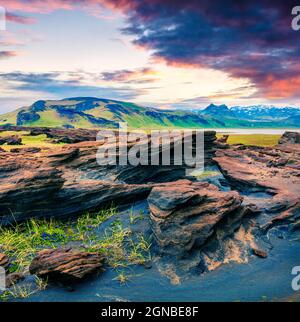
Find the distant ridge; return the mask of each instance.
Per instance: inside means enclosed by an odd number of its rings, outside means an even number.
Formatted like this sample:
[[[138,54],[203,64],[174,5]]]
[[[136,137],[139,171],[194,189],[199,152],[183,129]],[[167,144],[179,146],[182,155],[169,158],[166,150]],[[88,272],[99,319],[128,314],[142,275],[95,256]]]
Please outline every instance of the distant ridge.
[[[134,128],[228,128],[300,128],[300,109],[291,107],[277,108],[272,106],[268,107],[259,105],[246,107],[242,107],[238,106],[229,108],[225,105],[217,105],[211,104],[203,110],[188,111],[170,110],[164,110],[148,107],[143,107],[132,103],[102,98],[88,97],[75,97],[59,100],[40,100],[28,107],[21,108],[11,113],[0,115],[0,125],[38,126],[45,127],[84,128],[90,129],[105,128],[117,128],[120,122],[127,122],[129,127]]]

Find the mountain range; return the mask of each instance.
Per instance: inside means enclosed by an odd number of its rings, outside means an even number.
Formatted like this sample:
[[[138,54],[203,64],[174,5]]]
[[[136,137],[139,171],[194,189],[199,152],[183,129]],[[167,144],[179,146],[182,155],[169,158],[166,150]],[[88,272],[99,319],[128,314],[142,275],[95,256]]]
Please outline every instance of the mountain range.
[[[130,128],[162,128],[166,127],[173,128],[296,128],[300,127],[300,109],[293,107],[286,107],[280,108],[272,106],[266,106],[260,105],[244,107],[238,106],[229,108],[225,105],[216,105],[212,104],[205,108],[191,111],[177,110],[164,110],[148,107],[140,106],[132,103],[107,99],[88,97],[76,97],[59,100],[39,100],[30,106],[21,108],[12,112],[0,115],[0,125],[36,126],[45,127],[86,128],[117,128],[120,122],[127,122]]]

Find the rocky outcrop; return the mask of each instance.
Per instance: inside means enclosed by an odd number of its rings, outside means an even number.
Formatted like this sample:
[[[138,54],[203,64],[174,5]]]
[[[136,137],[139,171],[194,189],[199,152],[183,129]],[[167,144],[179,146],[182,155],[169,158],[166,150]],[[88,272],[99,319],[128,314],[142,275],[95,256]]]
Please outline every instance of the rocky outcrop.
[[[99,165],[96,159],[97,151],[102,142],[83,142],[78,144],[68,145],[53,149],[38,151],[19,150],[14,153],[9,152],[0,154],[0,206],[1,210],[0,219],[0,224],[7,224],[15,221],[21,221],[33,217],[57,217],[70,216],[88,211],[92,211],[111,204],[124,204],[146,198],[156,183],[174,181],[185,177],[187,167],[184,163],[180,166],[173,165],[167,166],[117,165]],[[211,144],[206,144],[212,156],[214,152],[212,146],[216,132],[208,132],[205,139]],[[128,149],[132,148],[137,142],[128,143]],[[174,148],[174,142],[169,148],[171,155]],[[149,140],[144,142],[146,146],[150,144]],[[119,157],[118,149],[115,156]],[[162,154],[162,148],[157,153]]]
[[[279,141],[279,144],[300,144],[300,132],[292,132],[286,131],[282,136]]]
[[[6,224],[15,220],[20,221],[33,217],[68,216],[114,203],[128,203],[133,200],[142,198],[147,196],[151,189],[151,185],[142,185],[128,184],[115,180],[118,170],[114,168],[110,170],[106,167],[99,166],[96,161],[97,145],[93,142],[92,146],[81,148],[65,147],[60,150],[37,154],[27,153],[2,153],[0,159],[0,193],[1,223]]]
[[[32,262],[29,269],[31,274],[44,278],[64,280],[73,280],[82,279],[88,275],[98,272],[102,271],[104,259],[100,253],[78,252],[74,251],[70,249],[65,250],[55,249],[50,250],[44,250],[39,252]]]
[[[48,165],[34,168],[27,167],[27,171],[19,165],[7,164],[6,169],[11,176],[2,178],[4,169],[0,169],[0,175],[3,181],[10,182],[6,186],[0,185],[0,204],[3,210],[1,214],[1,220],[2,224],[7,224],[15,220],[20,221],[33,217],[57,217],[69,216],[82,213],[84,212],[113,204],[125,204],[135,200],[139,200],[147,196],[151,189],[151,185],[133,185],[81,178],[74,174],[80,175],[74,168],[74,172],[62,167],[59,163],[65,160],[51,160],[52,168]],[[56,166],[62,169],[55,169]]]
[[[227,150],[218,151],[214,159],[217,163],[224,176],[234,189],[244,192],[263,192],[269,194],[269,199],[260,205],[262,211],[266,212],[265,221],[260,225],[265,229],[269,229],[276,224],[294,224],[298,222],[300,217],[300,144],[286,144],[273,147],[234,146]]]
[[[160,258],[166,258],[167,265],[161,271],[165,271],[171,262],[175,271],[180,271],[184,274],[188,271],[197,273],[216,269],[222,264],[231,262],[246,263],[254,252],[253,249],[259,249],[256,243],[256,230],[253,220],[261,211],[253,204],[243,204],[243,198],[235,191],[225,192],[219,191],[217,187],[208,183],[198,183],[182,180],[154,188],[148,198],[152,230],[156,241],[158,254],[164,255]]]
[[[198,267],[202,271],[215,269],[223,263],[228,263],[232,261],[240,263],[247,263],[252,255],[262,258],[267,258],[270,246],[265,237],[268,231],[278,225],[288,226],[290,232],[300,228],[300,144],[286,144],[273,147],[262,147],[239,145],[231,146],[217,150],[215,160],[231,189],[237,191],[225,192],[220,191],[214,186],[207,183],[196,183],[185,180],[154,187],[148,198],[152,227],[159,251],[166,255],[177,258],[177,266],[188,268]],[[244,195],[243,199],[240,194]]]
[[[242,203],[242,197],[236,192],[220,192],[217,187],[207,183],[193,183],[187,180],[182,180],[163,186],[154,188],[148,198],[148,201],[151,214],[150,216],[155,237],[162,251],[168,254],[180,256],[184,256],[193,248],[201,248],[212,235],[220,222],[227,216],[234,216],[234,211],[240,208]]]
[[[83,142],[88,141],[96,141],[98,130],[83,129],[61,128],[57,128],[35,127],[28,127],[7,125],[5,126],[0,126],[0,132],[7,131],[12,131],[16,132],[23,131],[29,132],[30,137],[31,136],[46,135],[48,139],[52,139],[56,143],[66,143],[71,144]]]
[[[21,145],[22,143],[22,138],[18,137],[20,136],[12,135],[14,136],[5,137],[1,137],[0,140],[0,145],[5,145],[3,144],[12,145]]]

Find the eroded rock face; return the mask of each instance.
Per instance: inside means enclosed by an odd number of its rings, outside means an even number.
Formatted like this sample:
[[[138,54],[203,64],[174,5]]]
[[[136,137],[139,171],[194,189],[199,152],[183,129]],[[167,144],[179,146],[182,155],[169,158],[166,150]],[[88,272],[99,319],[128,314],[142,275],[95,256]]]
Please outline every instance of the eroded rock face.
[[[243,192],[264,192],[270,194],[270,199],[260,206],[262,211],[266,213],[266,221],[260,225],[265,229],[269,229],[276,224],[295,224],[299,222],[300,214],[300,144],[286,144],[273,147],[234,146],[227,150],[218,151],[214,159],[225,177],[230,183],[233,188]]]
[[[97,152],[101,143],[91,141],[78,143],[44,151],[19,150],[14,153],[5,152],[0,154],[0,224],[8,224],[15,221],[21,221],[33,217],[56,217],[70,216],[88,211],[92,211],[105,206],[124,204],[146,198],[157,183],[173,181],[185,177],[186,166],[140,166],[98,165],[96,158]],[[206,146],[212,150],[208,153],[213,153],[212,143],[215,137],[215,132],[208,132],[206,139],[211,143]],[[129,148],[133,146],[135,142],[129,144]],[[148,140],[145,144],[149,144]]]
[[[29,269],[31,274],[33,274],[43,278],[47,277],[51,279],[59,279],[64,280],[73,279],[81,279],[88,275],[96,272],[100,272],[103,267],[104,259],[100,253],[78,252],[70,250],[50,249],[52,250],[44,250],[39,252],[32,262]]]
[[[192,248],[201,248],[208,240],[212,235],[221,221],[227,216],[235,216],[234,211],[241,208],[242,198],[237,192],[220,192],[216,186],[206,183],[193,183],[188,180],[182,180],[172,183],[154,188],[148,198],[149,207],[151,212],[150,218],[151,218],[153,232],[160,247],[163,252],[172,255],[183,256],[189,252]]]
[[[273,147],[262,147],[239,145],[231,146],[218,150],[214,159],[232,190],[237,191],[221,192],[215,187],[207,183],[202,184],[186,181],[182,181],[154,188],[148,198],[153,229],[159,248],[164,254],[176,256],[180,258],[174,265],[185,269],[200,266],[202,271],[215,269],[224,263],[234,262],[241,263],[247,263],[252,256],[266,258],[272,246],[267,240],[267,233],[272,229],[273,234],[281,234],[277,226],[285,226],[285,230],[291,233],[300,228],[300,144],[286,144]]]

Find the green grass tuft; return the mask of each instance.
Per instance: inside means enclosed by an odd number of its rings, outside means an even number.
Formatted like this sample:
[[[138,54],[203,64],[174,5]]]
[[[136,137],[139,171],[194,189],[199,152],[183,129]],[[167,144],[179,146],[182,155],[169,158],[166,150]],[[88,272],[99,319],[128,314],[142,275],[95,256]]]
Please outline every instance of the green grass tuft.
[[[91,252],[100,252],[107,260],[107,264],[114,269],[123,268],[133,265],[141,265],[151,260],[151,255],[150,251],[151,245],[150,241],[146,240],[141,234],[135,233],[128,227],[123,227],[115,207],[114,207],[94,213],[86,213],[75,220],[66,222],[52,219],[48,220],[35,219],[33,218],[24,223],[9,227],[0,227],[0,238],[1,252],[4,252],[10,259],[12,264],[9,267],[9,272],[17,272],[28,273],[30,264],[39,250],[70,246],[76,249]],[[19,297],[24,298],[33,294],[31,289],[24,287],[16,287],[2,294],[2,299],[8,296],[11,298]],[[109,226],[101,233],[97,230],[102,224],[113,216],[115,217]],[[36,281],[37,289],[42,290],[48,285],[45,281],[37,279]]]

